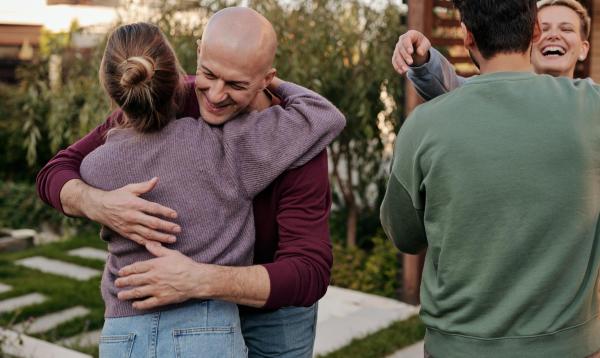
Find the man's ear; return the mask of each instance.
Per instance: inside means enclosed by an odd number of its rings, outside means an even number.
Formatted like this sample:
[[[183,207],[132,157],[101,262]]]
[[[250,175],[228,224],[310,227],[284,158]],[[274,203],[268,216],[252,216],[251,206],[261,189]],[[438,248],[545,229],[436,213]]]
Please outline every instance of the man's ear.
[[[465,48],[470,49],[472,49],[476,47],[476,45],[472,33],[467,29],[466,25],[462,22],[461,23],[461,29],[463,36],[463,41]]]
[[[541,25],[539,21],[539,19],[537,19],[534,26],[533,34],[532,39],[532,43],[536,43],[539,41],[540,41],[542,33],[541,29]]]
[[[263,88],[266,89],[271,83],[273,79],[276,75],[277,74],[277,70],[274,68],[270,68],[272,69],[268,70],[264,78],[264,84]]]

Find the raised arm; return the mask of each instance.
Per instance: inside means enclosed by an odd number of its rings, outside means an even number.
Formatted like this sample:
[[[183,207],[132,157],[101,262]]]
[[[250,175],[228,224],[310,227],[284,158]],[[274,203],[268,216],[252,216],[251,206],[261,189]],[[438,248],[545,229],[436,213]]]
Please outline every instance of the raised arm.
[[[410,30],[399,37],[392,59],[392,63],[394,67],[399,74],[407,74],[408,79],[412,82],[418,92],[425,100],[429,100],[446,93],[462,85],[466,80],[465,78],[457,75],[453,66],[441,53],[432,47],[430,41],[420,32],[414,30]]]
[[[303,87],[287,82],[276,80],[270,90],[283,101],[280,106],[273,106],[260,112],[253,112],[228,122],[223,126],[224,144],[232,172],[237,176],[248,197],[253,197],[288,168],[301,166],[313,158],[330,144],[345,126],[345,118],[338,109],[325,98]]]
[[[430,57],[429,61],[420,66],[410,67],[407,75],[408,79],[412,82],[420,95],[427,101],[451,91],[463,85],[466,80],[464,77],[457,75],[455,70],[451,63],[438,51],[434,47],[429,50]]]

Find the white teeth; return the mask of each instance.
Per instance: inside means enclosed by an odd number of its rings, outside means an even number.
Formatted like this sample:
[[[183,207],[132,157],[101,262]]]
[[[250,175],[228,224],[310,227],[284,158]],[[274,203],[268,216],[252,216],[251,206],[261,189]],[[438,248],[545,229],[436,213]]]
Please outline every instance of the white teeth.
[[[551,55],[559,55],[561,56],[565,54],[566,52],[564,48],[557,46],[547,46],[549,47],[545,47],[542,52],[544,56]]]

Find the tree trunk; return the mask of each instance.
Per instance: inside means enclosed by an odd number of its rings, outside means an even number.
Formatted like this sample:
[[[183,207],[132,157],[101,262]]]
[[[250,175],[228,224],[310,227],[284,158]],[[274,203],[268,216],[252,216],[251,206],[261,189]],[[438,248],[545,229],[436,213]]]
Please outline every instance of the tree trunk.
[[[346,226],[347,230],[346,237],[346,243],[348,247],[352,247],[356,246],[357,242],[356,241],[357,233],[358,215],[358,211],[353,199],[352,202],[347,204],[347,215]]]
[[[353,168],[350,153],[347,148],[335,150],[332,148],[331,152],[333,165],[333,170],[332,174],[341,192],[347,212],[346,225],[346,243],[348,247],[356,246],[357,229],[358,221],[358,209],[353,191],[352,176],[352,172]],[[344,179],[340,176],[338,164],[342,150],[344,152],[346,161],[346,178]]]

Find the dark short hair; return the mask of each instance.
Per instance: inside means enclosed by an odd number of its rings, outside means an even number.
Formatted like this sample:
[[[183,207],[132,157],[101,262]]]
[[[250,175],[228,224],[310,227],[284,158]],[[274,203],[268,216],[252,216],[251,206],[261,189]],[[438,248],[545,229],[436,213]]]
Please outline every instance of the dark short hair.
[[[536,0],[453,0],[455,6],[460,12],[461,20],[473,35],[477,47],[484,58],[488,59],[500,53],[525,53],[529,48],[532,41],[535,24],[537,20],[537,11]]]

